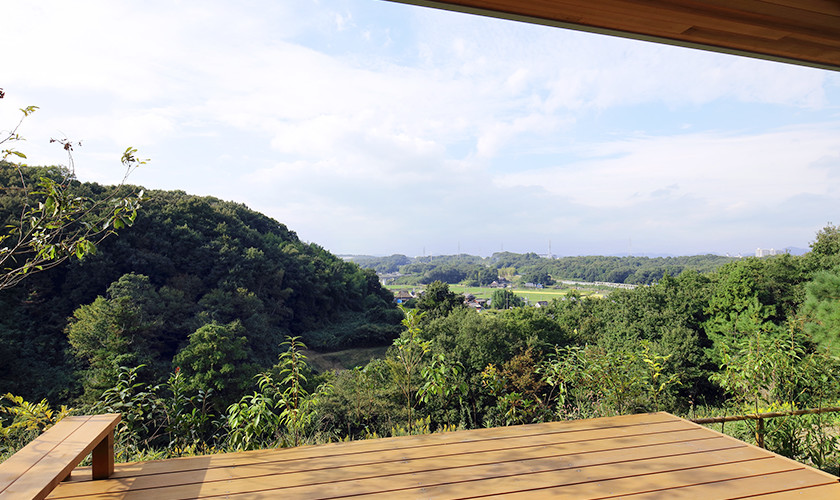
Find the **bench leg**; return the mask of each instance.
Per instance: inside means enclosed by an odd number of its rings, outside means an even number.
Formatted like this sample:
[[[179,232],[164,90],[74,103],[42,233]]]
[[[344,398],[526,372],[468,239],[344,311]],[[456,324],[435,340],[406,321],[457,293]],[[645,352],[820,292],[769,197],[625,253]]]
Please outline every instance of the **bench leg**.
[[[92,477],[94,480],[101,479],[106,479],[112,475],[114,470],[114,433],[112,430],[93,450],[91,455],[92,461]]]

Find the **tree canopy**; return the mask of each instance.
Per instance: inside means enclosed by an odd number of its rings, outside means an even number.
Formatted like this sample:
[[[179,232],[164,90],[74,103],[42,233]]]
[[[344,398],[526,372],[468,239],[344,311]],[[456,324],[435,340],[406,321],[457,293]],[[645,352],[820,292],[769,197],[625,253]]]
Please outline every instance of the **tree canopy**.
[[[67,334],[98,325],[95,335],[110,336],[109,331],[122,331],[123,338],[112,340],[112,353],[148,366],[170,368],[173,357],[189,343],[190,335],[206,324],[228,325],[239,320],[250,360],[260,366],[269,366],[275,362],[285,335],[300,336],[311,348],[326,349],[388,344],[398,333],[401,316],[390,292],[382,288],[374,272],[340,259],[315,244],[304,243],[283,224],[239,204],[208,197],[193,196],[179,191],[149,191],[133,226],[122,229],[119,236],[101,242],[97,253],[33,277],[15,288],[0,292],[0,312],[8,327],[0,330],[0,352],[13,370],[0,372],[0,387],[18,393],[40,397],[78,391],[74,371],[93,369],[102,376],[102,385],[88,378],[92,386],[101,387],[115,376],[113,369],[100,366],[96,353],[73,345],[64,333],[68,317],[74,316]],[[91,183],[73,183],[73,194],[93,198],[107,188]],[[0,173],[7,172],[13,167],[0,165]],[[0,214],[6,220],[10,212]]]
[[[410,258],[401,255],[386,257],[354,256],[353,260],[363,267],[389,273],[398,272],[404,275],[395,279],[399,284],[428,284],[434,281],[440,281],[451,284],[461,283],[471,286],[485,286],[502,277],[511,281],[518,275],[518,282],[551,285],[560,280],[571,280],[636,284],[653,284],[667,275],[676,276],[687,270],[705,273],[713,271],[737,258],[712,255],[649,258],[643,257],[588,256],[564,257],[551,259],[542,257],[534,253],[520,254],[509,252],[500,252],[486,258],[468,255],[433,256]]]

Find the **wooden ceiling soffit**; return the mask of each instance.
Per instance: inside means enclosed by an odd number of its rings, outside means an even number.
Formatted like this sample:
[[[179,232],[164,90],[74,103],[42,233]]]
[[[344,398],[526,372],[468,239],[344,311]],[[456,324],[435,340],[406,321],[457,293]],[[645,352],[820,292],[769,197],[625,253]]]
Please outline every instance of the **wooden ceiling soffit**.
[[[745,56],[840,71],[840,0],[454,0],[448,1],[426,0],[389,0],[396,2],[610,35]]]

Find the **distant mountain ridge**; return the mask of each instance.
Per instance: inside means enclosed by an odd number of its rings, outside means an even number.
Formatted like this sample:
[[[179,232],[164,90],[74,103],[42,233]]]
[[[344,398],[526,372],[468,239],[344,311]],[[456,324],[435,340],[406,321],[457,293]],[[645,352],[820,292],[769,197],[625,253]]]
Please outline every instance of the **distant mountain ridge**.
[[[678,257],[668,256],[583,256],[548,258],[535,253],[519,254],[511,252],[496,252],[488,258],[464,254],[443,256],[410,257],[400,254],[382,257],[363,255],[345,255],[341,257],[362,267],[373,269],[380,274],[390,274],[399,273],[405,276],[395,278],[397,283],[420,284],[438,280],[453,284],[460,283],[471,285],[486,284],[502,276],[509,278],[515,275],[530,276],[534,279],[555,281],[563,279],[633,284],[652,284],[667,275],[675,276],[687,270],[703,273],[713,271],[738,257],[710,254]]]

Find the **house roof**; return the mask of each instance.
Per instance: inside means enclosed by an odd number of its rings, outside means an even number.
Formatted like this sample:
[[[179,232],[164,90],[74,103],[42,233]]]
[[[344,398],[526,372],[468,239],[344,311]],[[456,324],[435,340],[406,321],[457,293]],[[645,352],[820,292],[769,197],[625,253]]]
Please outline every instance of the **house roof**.
[[[389,0],[401,3],[418,5],[546,25],[708,50],[840,71],[840,1],[833,0],[461,0]]]

